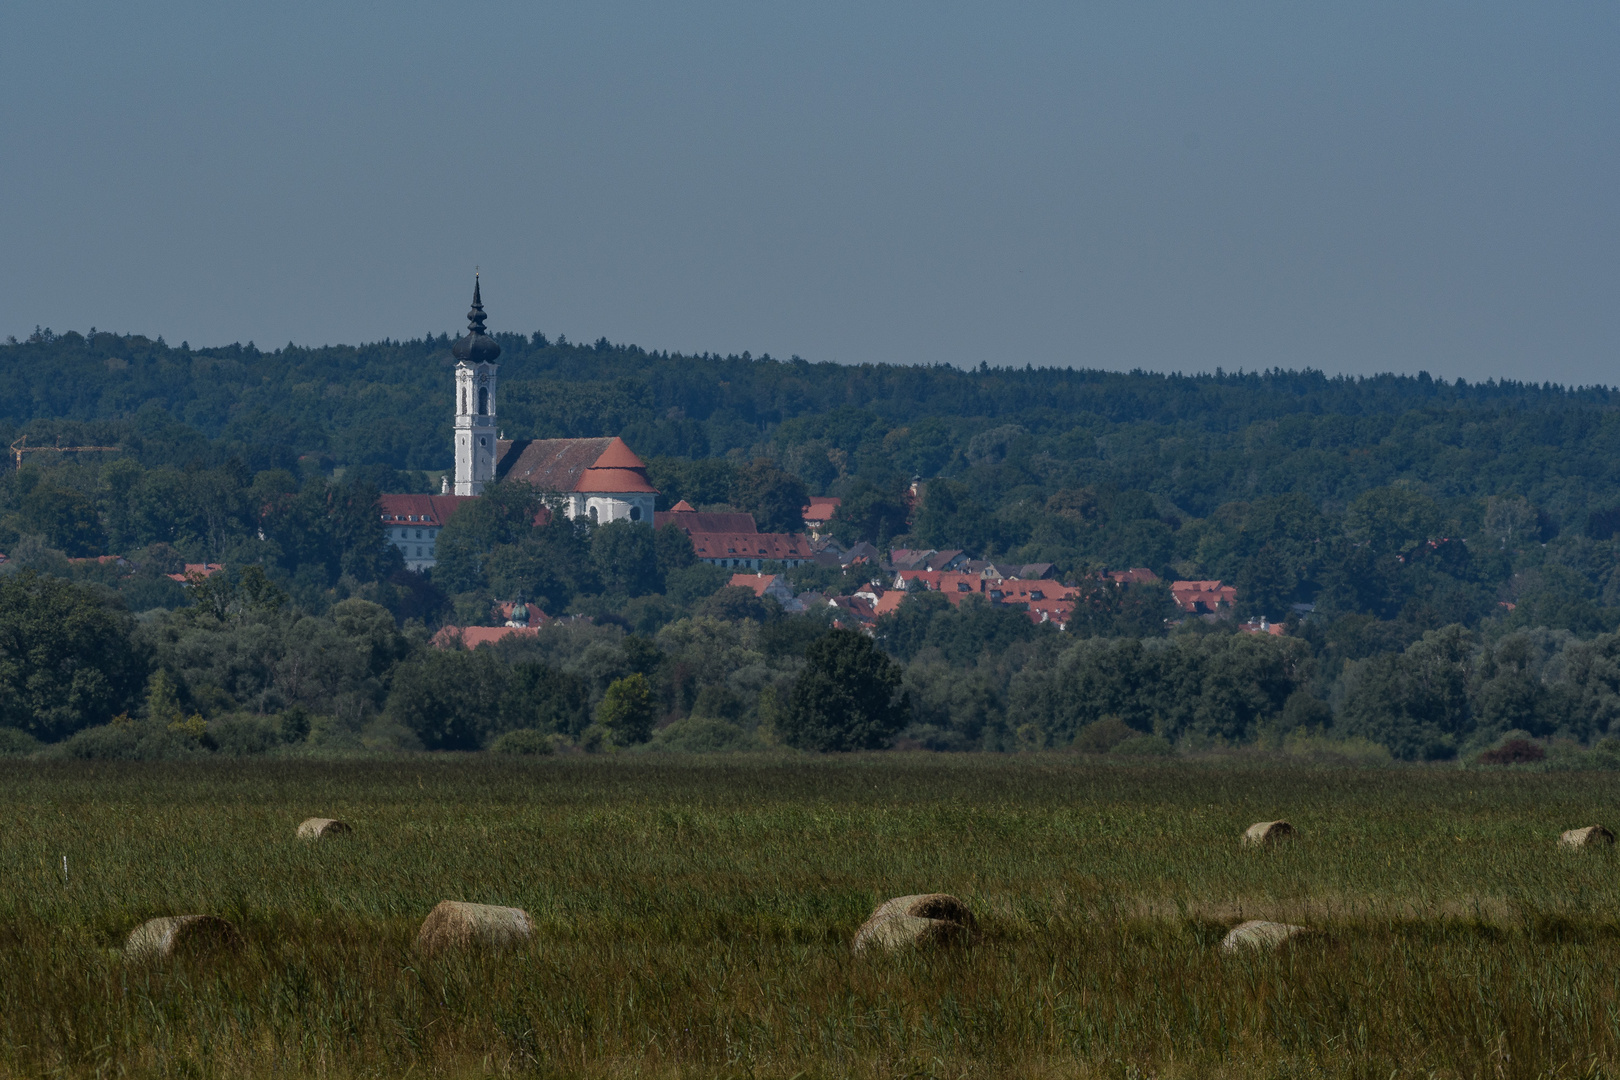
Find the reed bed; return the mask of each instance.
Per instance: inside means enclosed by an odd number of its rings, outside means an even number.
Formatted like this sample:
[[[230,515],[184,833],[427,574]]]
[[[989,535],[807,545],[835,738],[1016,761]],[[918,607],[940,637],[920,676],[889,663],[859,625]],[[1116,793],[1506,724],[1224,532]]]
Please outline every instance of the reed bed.
[[[1532,1076],[1614,1075],[1620,1068],[1620,865],[1613,848],[1560,849],[1564,828],[1620,819],[1614,774],[1304,768],[1242,762],[1123,764],[1070,759],[879,755],[834,759],[437,759],[148,766],[54,763],[0,764],[0,1075],[298,1077],[542,1075],[600,1077]],[[958,895],[977,915],[982,939],[970,950],[851,954],[850,937],[882,899],[932,890]],[[444,897],[526,909],[535,934],[507,951],[420,956],[413,943],[423,917]],[[128,931],[151,917],[188,911],[227,917],[245,941],[239,951],[133,966],[117,953]],[[1324,933],[1287,950],[1223,956],[1218,945],[1230,926],[1251,917],[1307,925]],[[316,807],[356,826],[342,844],[299,844],[291,830]],[[1300,830],[1293,844],[1257,851],[1237,839],[1250,822],[1285,816]]]

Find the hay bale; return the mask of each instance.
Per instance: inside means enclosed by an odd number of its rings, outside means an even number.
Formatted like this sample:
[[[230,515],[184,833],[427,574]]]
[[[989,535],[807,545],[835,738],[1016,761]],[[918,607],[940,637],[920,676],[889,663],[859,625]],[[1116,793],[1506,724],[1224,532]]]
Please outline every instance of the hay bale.
[[[1220,948],[1224,953],[1235,953],[1245,949],[1273,950],[1303,936],[1314,936],[1317,932],[1306,927],[1260,920],[1250,920],[1235,926],[1223,939]]]
[[[971,945],[977,936],[977,923],[970,910],[954,896],[938,893],[909,895],[891,899],[881,904],[858,930],[853,940],[853,949],[858,952],[870,947],[886,949],[922,945]]]
[[[331,836],[351,835],[353,831],[348,824],[340,820],[325,818],[308,818],[298,825],[296,836],[302,840],[316,840]]]
[[[1243,841],[1244,846],[1271,846],[1295,836],[1295,831],[1291,824],[1284,820],[1254,823],[1244,832]]]
[[[242,941],[234,926],[224,919],[210,915],[186,915],[154,918],[136,928],[127,938],[123,953],[125,959],[131,961],[163,960],[182,955],[198,955],[219,951],[235,951],[241,947]]]
[[[1599,824],[1565,831],[1560,835],[1559,846],[1576,848],[1611,845],[1615,843],[1615,835]]]
[[[443,901],[435,907],[422,924],[417,940],[417,948],[427,955],[446,948],[464,949],[469,947],[502,948],[528,939],[532,933],[532,922],[527,912],[519,908],[450,901]]]

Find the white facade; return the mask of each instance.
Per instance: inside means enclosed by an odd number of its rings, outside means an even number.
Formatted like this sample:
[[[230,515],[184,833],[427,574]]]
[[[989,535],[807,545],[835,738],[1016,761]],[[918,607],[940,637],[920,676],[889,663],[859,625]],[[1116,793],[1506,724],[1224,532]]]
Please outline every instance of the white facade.
[[[498,364],[463,360],[457,363],[455,371],[456,395],[455,431],[455,480],[453,491],[455,495],[481,495],[485,484],[495,478],[496,428],[496,388]]]
[[[574,493],[568,496],[565,509],[570,518],[585,518],[595,524],[604,524],[621,520],[644,523],[651,526],[654,519],[654,495],[638,493]]]
[[[430,569],[436,564],[435,549],[436,539],[441,526],[436,524],[430,525],[408,521],[396,522],[385,520],[385,531],[389,543],[398,548],[404,557],[406,569],[419,572]]]

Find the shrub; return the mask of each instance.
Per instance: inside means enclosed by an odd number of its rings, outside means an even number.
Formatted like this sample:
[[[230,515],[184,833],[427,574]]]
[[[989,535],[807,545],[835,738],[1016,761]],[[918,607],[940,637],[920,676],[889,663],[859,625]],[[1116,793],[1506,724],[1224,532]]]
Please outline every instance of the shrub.
[[[161,761],[188,759],[207,752],[202,743],[188,735],[169,731],[167,727],[148,721],[134,721],[121,717],[112,723],[81,730],[62,744],[62,752],[67,757],[84,760]]]
[[[625,746],[648,741],[657,717],[657,703],[650,684],[644,675],[634,673],[613,682],[608,688],[596,711],[596,721],[611,737],[615,744]]]
[[[1174,748],[1169,741],[1159,736],[1149,735],[1136,735],[1120,742],[1113,746],[1111,752],[1118,755],[1135,756],[1168,756],[1174,754]]]
[[[220,751],[232,755],[249,755],[265,753],[282,744],[282,726],[269,718],[249,715],[233,715],[217,719],[209,725],[209,733]]]
[[[746,748],[750,741],[746,732],[736,725],[719,719],[700,717],[689,717],[672,724],[660,731],[652,743],[652,748],[689,753],[711,753],[731,751]]]
[[[1113,750],[1119,745],[1143,733],[1128,726],[1116,716],[1107,716],[1084,727],[1075,738],[1074,747],[1080,751],[1090,753],[1103,753]]]
[[[1477,761],[1483,765],[1502,765],[1525,764],[1539,762],[1546,758],[1546,752],[1540,745],[1525,739],[1512,739],[1500,747],[1480,754]]]
[[[0,756],[29,754],[38,749],[40,745],[38,741],[25,732],[15,728],[5,727],[0,727]]]
[[[514,756],[550,755],[555,751],[552,737],[546,733],[535,729],[520,729],[507,732],[495,739],[490,748],[492,753]]]

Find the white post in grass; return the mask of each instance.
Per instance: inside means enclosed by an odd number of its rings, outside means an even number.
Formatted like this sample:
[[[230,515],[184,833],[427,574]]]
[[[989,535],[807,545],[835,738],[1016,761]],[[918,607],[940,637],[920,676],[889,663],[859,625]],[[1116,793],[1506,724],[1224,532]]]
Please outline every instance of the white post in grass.
[[[64,885],[67,885],[69,880],[67,855],[63,854],[62,859],[62,870],[64,881]]]

